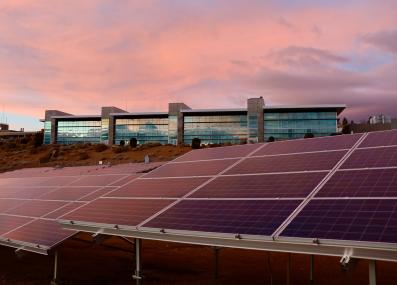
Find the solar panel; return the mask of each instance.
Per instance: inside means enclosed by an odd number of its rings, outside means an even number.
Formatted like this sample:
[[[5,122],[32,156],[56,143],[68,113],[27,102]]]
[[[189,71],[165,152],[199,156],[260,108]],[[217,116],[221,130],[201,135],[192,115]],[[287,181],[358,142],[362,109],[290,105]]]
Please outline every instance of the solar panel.
[[[384,146],[397,145],[397,130],[393,130],[389,131],[386,131],[369,133],[365,140],[361,143],[359,147],[369,147]]]
[[[0,189],[0,198],[7,198],[28,199],[35,199],[47,193],[55,190],[56,188],[52,187],[48,188],[42,187],[44,188],[27,188],[29,187],[8,188],[2,187],[2,189]]]
[[[68,214],[61,219],[76,221],[88,221],[92,222],[116,225],[122,225],[135,226],[160,210],[173,202],[173,200],[159,200],[149,199],[151,200],[133,199],[100,198],[75,211]]]
[[[366,168],[377,167],[393,167],[397,166],[397,147],[386,147],[382,148],[364,149],[359,149],[355,150],[352,154],[341,167],[343,169]]]
[[[8,199],[0,199],[0,213],[2,213],[15,207],[25,202],[24,200]]]
[[[152,178],[155,177],[172,177],[195,176],[203,176],[216,175],[225,169],[233,164],[239,160],[236,159],[227,159],[223,160],[216,160],[208,161],[192,162],[174,163],[170,163],[159,168],[153,171],[144,177]]]
[[[201,200],[192,200],[188,201],[183,201],[161,214],[142,226],[144,227],[173,230],[195,231],[236,234],[259,235],[271,235],[276,228],[285,220],[298,205],[302,201],[290,200],[276,200],[270,201],[266,200],[258,201],[236,201],[214,200],[205,201]]]
[[[32,200],[24,203],[20,205],[19,206],[7,211],[4,213],[23,216],[34,217],[40,217],[58,209],[59,208],[66,205],[67,203],[68,202],[56,201],[44,201]]]
[[[138,179],[105,196],[118,197],[171,197],[178,198],[183,196],[197,187],[209,179],[207,178],[175,178],[153,179]]]
[[[8,232],[33,220],[33,219],[25,217],[12,216],[3,214],[0,214],[0,235],[2,235]]]
[[[62,216],[86,204],[85,202],[71,202],[60,208],[56,210],[51,212],[43,217],[43,218],[50,219],[57,219]]]
[[[397,197],[397,168],[395,169],[379,169],[361,170],[337,171],[327,183],[322,188],[317,194],[318,197]]]
[[[105,186],[114,183],[118,180],[126,177],[126,175],[102,175],[98,176],[94,175],[96,176],[85,176],[75,182],[71,183],[70,186]]]
[[[311,139],[302,139],[285,141],[274,143],[269,143],[268,145],[257,152],[253,155],[267,155],[284,154],[295,153],[308,152],[323,151],[336,150],[349,149],[358,141],[362,134],[355,134],[353,135],[348,135],[328,137],[317,138]]]
[[[58,189],[45,194],[44,195],[40,197],[40,199],[51,200],[77,201],[78,200],[100,189],[98,186],[94,187],[79,187],[65,186],[67,187],[58,188]]]
[[[321,180],[325,177],[326,173],[322,172],[315,172],[313,173],[283,174],[232,176],[219,177],[214,180],[197,191],[190,197],[195,198],[270,198],[305,197],[318,185]]]
[[[262,173],[274,173],[283,172],[304,171],[327,170],[331,170],[340,160],[346,153],[346,151],[335,151],[331,152],[326,152],[312,153],[271,156],[257,157],[248,158],[238,164],[226,172],[226,174],[239,174]]]
[[[230,146],[224,147],[210,148],[206,148],[192,151],[174,160],[178,162],[184,161],[188,161],[207,160],[216,159],[233,158],[244,157],[260,147],[260,144],[248,144],[246,145]]]
[[[84,196],[77,201],[92,201],[109,193],[118,188],[116,187],[102,187],[88,195]]]
[[[68,230],[62,229],[56,221],[52,220],[43,220],[39,219],[32,222],[8,233],[4,237],[11,240],[22,241],[36,245],[40,246],[52,247],[74,234],[74,232]]]
[[[290,237],[311,238],[360,241],[396,243],[397,239],[397,199],[377,199],[367,200],[363,199],[355,200],[335,199],[333,200],[312,200],[298,215],[281,234],[281,236]]]

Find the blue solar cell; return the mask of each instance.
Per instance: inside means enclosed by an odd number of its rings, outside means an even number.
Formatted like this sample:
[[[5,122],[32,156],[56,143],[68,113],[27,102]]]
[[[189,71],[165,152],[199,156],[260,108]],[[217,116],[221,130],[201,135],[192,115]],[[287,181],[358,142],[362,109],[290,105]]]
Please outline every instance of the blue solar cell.
[[[397,197],[397,169],[372,169],[370,170],[359,170],[337,171],[316,195],[319,197]]]
[[[211,232],[237,234],[263,235],[267,236],[271,235],[292,212],[298,205],[302,201],[294,200],[264,200],[258,201],[250,200],[246,201],[226,200],[210,200],[206,201],[200,200],[185,200],[172,207],[154,219],[143,225],[145,227],[165,229]]]
[[[223,176],[217,178],[197,191],[190,197],[197,198],[268,198],[305,197],[317,186],[327,173],[321,172],[314,172],[316,173],[283,174],[230,176]]]
[[[327,200],[312,200],[296,217],[281,234],[281,236],[290,237],[311,238],[378,242],[385,242],[396,243],[397,239],[397,199],[386,199],[382,200],[378,199],[367,200],[363,199],[347,200],[343,199],[337,200]]]
[[[386,131],[369,133],[365,140],[361,143],[359,147],[369,147],[384,146],[397,145],[397,130],[393,130],[389,131]]]
[[[228,174],[239,174],[262,173],[270,173],[285,172],[302,171],[325,170],[331,170],[341,159],[345,155],[346,151],[334,151],[332,152],[309,153],[303,154],[279,155],[273,156],[257,157],[247,158],[225,173]]]
[[[355,150],[352,154],[341,167],[343,169],[366,168],[377,167],[392,167],[397,166],[397,147],[380,147],[382,148],[364,149],[359,149]]]
[[[334,150],[349,149],[358,141],[362,134],[355,134],[353,135],[346,135],[340,136],[326,137],[307,139],[303,139],[286,141],[276,142],[270,143],[260,150],[253,155],[267,155],[284,154],[293,153],[310,152],[321,151]]]

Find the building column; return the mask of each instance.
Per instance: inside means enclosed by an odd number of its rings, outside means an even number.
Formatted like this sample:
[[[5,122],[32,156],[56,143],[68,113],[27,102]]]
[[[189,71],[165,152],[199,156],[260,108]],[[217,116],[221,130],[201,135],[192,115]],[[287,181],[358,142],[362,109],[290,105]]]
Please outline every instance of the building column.
[[[113,145],[115,140],[115,119],[113,115],[111,114],[120,113],[127,113],[127,111],[121,109],[113,106],[109,106],[107,107],[102,107],[101,112],[101,120],[102,124],[101,131],[101,143],[103,143],[109,145]]]
[[[260,98],[249,98],[247,101],[247,111],[248,133],[248,142],[254,143],[257,142],[264,142],[264,112],[263,108],[265,104],[263,98],[259,97]]]
[[[175,143],[175,139],[176,140],[176,144],[179,145],[184,143],[184,119],[182,110],[186,109],[190,109],[191,108],[183,103],[169,103],[168,117],[169,119],[169,143]]]

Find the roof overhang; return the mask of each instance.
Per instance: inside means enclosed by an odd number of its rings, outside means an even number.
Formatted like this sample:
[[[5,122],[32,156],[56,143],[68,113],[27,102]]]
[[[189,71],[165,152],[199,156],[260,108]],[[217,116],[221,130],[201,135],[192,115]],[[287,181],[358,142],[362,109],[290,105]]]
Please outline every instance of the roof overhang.
[[[343,112],[344,109],[346,109],[347,105],[343,104],[318,104],[316,105],[289,105],[269,106],[264,106],[264,110],[279,111],[291,111],[289,112],[296,111],[311,111],[316,110],[327,111],[325,110],[332,111],[336,111],[338,115]]]

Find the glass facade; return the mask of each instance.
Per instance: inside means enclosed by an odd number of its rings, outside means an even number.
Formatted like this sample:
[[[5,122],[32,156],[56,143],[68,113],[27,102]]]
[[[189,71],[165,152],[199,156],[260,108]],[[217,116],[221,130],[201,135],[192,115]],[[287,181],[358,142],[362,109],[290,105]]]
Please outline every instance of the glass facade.
[[[194,138],[200,138],[202,144],[215,144],[232,143],[237,144],[241,143],[247,139],[247,115],[205,115],[204,116],[198,115],[185,115],[184,120],[184,144],[191,144]]]
[[[51,144],[51,121],[45,121],[44,124],[44,138],[43,143],[46,144]]]
[[[101,134],[101,120],[99,119],[97,120],[59,120],[57,124],[57,143],[62,144],[85,143],[99,143]]]
[[[143,144],[153,142],[158,142],[163,144],[167,144],[169,139],[168,132],[169,127],[168,124],[168,118],[120,118],[115,120],[115,144],[120,144],[120,141],[123,140],[128,144],[131,138],[136,138],[138,144]]]
[[[109,118],[102,118],[101,123],[101,134],[100,139],[101,143],[108,144],[109,142]]]
[[[177,144],[178,128],[178,117],[176,116],[169,116],[168,119],[168,143],[171,144],[175,145]]]
[[[257,142],[258,140],[258,115],[254,114],[250,114],[248,117],[248,131],[249,139],[254,141]]]
[[[264,140],[267,141],[270,137],[274,137],[277,140],[282,140],[302,138],[308,133],[312,133],[315,137],[322,136],[326,136],[336,132],[337,120],[337,116],[336,112],[264,112]]]

